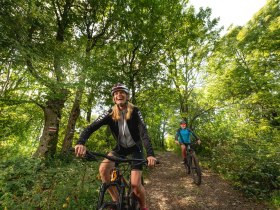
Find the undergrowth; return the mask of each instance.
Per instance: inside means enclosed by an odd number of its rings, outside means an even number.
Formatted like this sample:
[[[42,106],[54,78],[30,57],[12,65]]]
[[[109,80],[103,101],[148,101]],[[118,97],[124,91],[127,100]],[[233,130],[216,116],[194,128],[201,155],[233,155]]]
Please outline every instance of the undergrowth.
[[[97,177],[98,171],[98,162],[87,162],[75,159],[71,160],[64,160],[57,158],[48,161],[44,161],[39,159],[25,158],[16,159],[0,163],[0,209],[10,210],[15,209],[34,209],[38,210],[45,209],[94,209],[95,207],[100,181]]]

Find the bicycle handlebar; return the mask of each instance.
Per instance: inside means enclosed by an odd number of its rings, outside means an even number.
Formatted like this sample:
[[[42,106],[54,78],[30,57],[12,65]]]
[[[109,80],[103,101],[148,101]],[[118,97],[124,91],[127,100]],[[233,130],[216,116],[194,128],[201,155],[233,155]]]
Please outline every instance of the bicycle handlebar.
[[[94,160],[97,160],[96,157],[97,156],[105,158],[112,161],[116,163],[130,163],[134,161],[140,162],[138,163],[140,164],[144,163],[147,164],[147,160],[143,159],[136,159],[124,158],[113,156],[109,156],[104,154],[91,151],[87,150],[86,151],[86,157]],[[75,152],[75,149],[74,148],[70,148],[71,153],[72,152]]]
[[[194,150],[194,147],[192,146],[196,145],[200,145],[196,142],[198,141],[194,142],[186,143],[182,143],[187,147],[188,150]]]
[[[102,157],[117,163],[124,163],[126,162],[131,163],[132,161],[136,161],[140,163],[147,163],[147,160],[143,159],[139,159],[123,158],[114,156],[110,156],[103,154],[87,150],[87,152],[86,152],[88,156],[93,157],[97,156]]]
[[[199,145],[196,140],[195,142],[185,143],[182,144],[189,145]]]

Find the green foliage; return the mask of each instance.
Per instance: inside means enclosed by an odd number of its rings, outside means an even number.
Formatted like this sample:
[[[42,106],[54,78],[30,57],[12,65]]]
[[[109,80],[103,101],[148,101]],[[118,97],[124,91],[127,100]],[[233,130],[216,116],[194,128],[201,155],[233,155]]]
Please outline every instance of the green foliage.
[[[143,115],[148,128],[149,135],[151,138],[154,148],[161,149],[166,147],[164,139],[167,132],[168,126],[170,119],[174,114],[173,110],[176,109],[176,105],[169,102],[171,101],[175,101],[173,91],[168,88],[164,87],[164,85],[160,85],[156,88],[151,89],[148,87],[143,88],[142,92],[139,94],[137,96],[138,105]]]
[[[41,123],[42,115],[42,111],[37,107],[33,105],[27,104],[19,106],[4,106],[2,103],[2,107],[0,111],[0,131],[1,129],[0,137],[1,141],[0,142],[0,155],[2,156],[2,160],[12,158],[16,156],[27,155],[31,155],[34,150],[34,146],[38,140],[41,128],[42,122]]]
[[[203,141],[198,151],[204,160],[210,160],[208,165],[229,179],[240,189],[253,196],[271,199],[272,203],[279,206],[279,166],[280,118],[279,29],[279,0],[270,0],[245,26],[232,28],[225,36],[218,40],[220,31],[217,27],[217,19],[211,19],[211,9],[201,9],[197,12],[185,1],[151,0],[115,1],[111,0],[101,1],[69,1],[52,3],[19,1],[6,1],[0,9],[0,41],[0,131],[1,181],[1,204],[8,209],[62,209],[93,208],[97,184],[95,177],[97,173],[96,164],[74,162],[69,163],[56,159],[47,162],[21,157],[30,157],[38,145],[43,126],[47,124],[42,111],[48,103],[60,107],[54,110],[59,120],[58,148],[60,150],[73,104],[77,102],[77,110],[81,111],[81,115],[76,122],[69,122],[76,125],[73,143],[77,140],[83,128],[89,124],[89,119],[85,120],[87,114],[91,115],[92,107],[105,105],[105,109],[113,104],[109,91],[113,83],[124,82],[130,87],[133,103],[139,107],[145,119],[154,148],[166,148],[180,154],[180,148],[174,144],[174,136],[181,117],[187,118],[191,127]],[[105,126],[93,134],[88,141],[87,146],[99,151],[108,151],[115,145],[115,141]],[[81,95],[76,99],[75,94],[78,89]]]
[[[175,136],[169,135],[168,135],[165,140],[166,148],[167,150],[172,151],[176,148],[174,137]]]
[[[226,177],[234,182],[235,186],[243,190],[243,191],[251,196],[254,196],[260,198],[272,197],[276,193],[279,188],[280,184],[279,179],[280,175],[279,164],[279,154],[271,152],[271,146],[280,146],[274,143],[276,142],[266,143],[255,142],[255,144],[251,144],[251,142],[244,142],[239,140],[234,144],[229,144],[232,146],[217,146],[215,150],[213,155],[214,157],[211,162],[212,168],[221,173]],[[223,156],[223,159],[218,158]]]
[[[84,162],[76,159],[68,161],[64,160],[56,159],[47,162],[39,159],[19,158],[1,163],[0,185],[1,185],[0,197],[1,209],[73,209],[94,209],[95,207],[100,182],[97,177],[98,171],[98,166],[96,162]]]
[[[269,126],[268,121],[254,122],[255,118],[251,116],[251,120],[249,111],[246,115],[246,110],[242,109],[239,105],[232,106],[219,111],[212,117],[210,122],[205,122],[201,121],[204,131],[201,137],[204,149],[203,155],[208,155],[203,159],[206,160],[211,168],[220,173],[229,180],[231,180],[234,185],[252,197],[266,199],[274,197],[278,191],[280,182],[279,181],[280,174],[279,165],[279,148],[280,144],[279,137],[279,130]]]
[[[279,66],[275,65],[279,59],[279,48],[275,47],[279,45],[279,38],[279,24],[278,27],[274,24],[279,21],[279,1],[267,1],[266,6],[259,11],[244,27],[235,27],[219,41],[213,54],[209,57],[207,70],[209,74],[208,80],[208,87],[204,90],[206,97],[213,107],[213,109],[205,117],[199,121],[203,124],[198,124],[199,129],[204,128],[204,133],[202,139],[206,138],[207,151],[210,156],[210,163],[211,167],[222,174],[250,196],[254,196],[263,199],[267,199],[279,206],[279,158],[280,135],[279,124],[280,109],[279,92]]]

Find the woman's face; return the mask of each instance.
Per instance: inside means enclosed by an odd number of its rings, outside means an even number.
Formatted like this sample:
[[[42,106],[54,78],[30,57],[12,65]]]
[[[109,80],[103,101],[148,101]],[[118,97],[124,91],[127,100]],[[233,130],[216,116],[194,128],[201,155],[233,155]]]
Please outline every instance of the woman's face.
[[[119,105],[123,105],[126,104],[127,100],[127,93],[121,90],[117,91],[116,91],[113,96],[113,100],[115,104]]]

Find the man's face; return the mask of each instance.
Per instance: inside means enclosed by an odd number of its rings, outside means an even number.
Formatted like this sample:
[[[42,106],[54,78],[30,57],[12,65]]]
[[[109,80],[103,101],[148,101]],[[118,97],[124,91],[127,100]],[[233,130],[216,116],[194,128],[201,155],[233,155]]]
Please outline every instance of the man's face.
[[[113,99],[114,102],[118,105],[122,105],[126,103],[128,95],[127,97],[127,93],[121,90],[114,92]]]
[[[183,123],[179,125],[182,127],[180,128],[185,129],[187,125],[185,124],[187,123]]]

